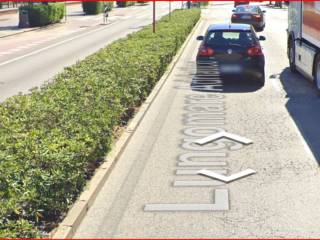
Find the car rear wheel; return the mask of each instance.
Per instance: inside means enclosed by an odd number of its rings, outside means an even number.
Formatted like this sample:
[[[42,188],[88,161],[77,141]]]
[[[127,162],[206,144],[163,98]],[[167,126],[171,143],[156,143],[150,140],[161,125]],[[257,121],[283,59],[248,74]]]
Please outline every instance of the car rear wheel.
[[[288,53],[290,68],[291,72],[296,72],[295,57],[295,49],[294,44],[291,40],[290,43],[288,47]]]
[[[319,54],[316,58],[315,63],[315,67],[314,80],[316,87],[320,94],[320,56]]]

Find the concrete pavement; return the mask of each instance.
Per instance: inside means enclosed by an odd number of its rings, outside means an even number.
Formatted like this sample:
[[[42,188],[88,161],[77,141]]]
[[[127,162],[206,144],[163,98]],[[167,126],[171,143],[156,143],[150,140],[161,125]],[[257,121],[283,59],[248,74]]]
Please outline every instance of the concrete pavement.
[[[241,238],[248,237],[281,238],[310,237],[317,238],[320,234],[318,223],[320,219],[320,179],[318,163],[320,149],[318,123],[320,119],[320,101],[314,88],[301,76],[292,74],[288,71],[288,61],[286,57],[286,31],[287,17],[286,12],[276,9],[267,9],[267,23],[265,32],[260,33],[268,38],[263,44],[266,57],[266,84],[263,88],[250,82],[222,81],[218,72],[215,76],[214,90],[203,91],[191,85],[195,72],[195,57],[199,43],[195,39],[196,35],[203,34],[210,23],[230,21],[232,3],[223,5],[211,5],[210,9],[203,11],[203,21],[194,35],[194,41],[190,42],[177,65],[130,141],[102,190],[76,233],[75,238],[191,238]],[[204,168],[222,174],[229,175],[240,172],[249,168],[255,170],[255,174],[228,184],[199,175],[196,172]],[[250,139],[254,142],[248,146],[225,138],[200,146],[194,142],[199,139],[224,130]]]

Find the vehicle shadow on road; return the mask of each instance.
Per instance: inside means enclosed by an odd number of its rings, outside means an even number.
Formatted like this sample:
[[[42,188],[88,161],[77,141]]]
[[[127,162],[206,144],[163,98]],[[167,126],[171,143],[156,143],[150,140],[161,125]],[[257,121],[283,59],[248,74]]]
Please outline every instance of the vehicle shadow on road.
[[[262,84],[256,82],[256,81],[249,79],[245,79],[237,77],[232,78],[230,77],[221,77],[220,76],[219,81],[213,80],[213,82],[211,83],[207,81],[206,82],[202,82],[197,79],[192,81],[190,87],[191,85],[191,90],[195,91],[206,92],[211,92],[232,93],[244,93],[253,92],[257,91],[263,87]]]
[[[222,77],[223,85],[223,92],[226,93],[243,93],[254,92],[260,90],[263,86],[262,84],[257,82],[254,80],[250,79],[232,78],[226,77]]]
[[[286,108],[294,121],[301,134],[311,150],[319,165],[320,165],[320,126],[319,128],[320,120],[320,98],[313,84],[309,82],[300,75],[298,74],[291,73],[290,69],[286,68],[281,72],[280,76],[280,80],[287,95],[288,101],[286,104]]]

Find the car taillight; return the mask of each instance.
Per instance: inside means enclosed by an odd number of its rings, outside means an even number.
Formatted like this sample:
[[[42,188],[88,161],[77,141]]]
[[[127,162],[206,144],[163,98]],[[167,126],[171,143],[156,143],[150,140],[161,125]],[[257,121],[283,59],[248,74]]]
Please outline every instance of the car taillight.
[[[233,18],[237,18],[240,17],[236,14],[232,14],[232,18],[235,19]]]
[[[253,15],[254,19],[259,20],[261,20],[261,16],[259,15]]]
[[[247,50],[247,54],[250,56],[262,56],[263,54],[261,47],[258,45],[251,47]]]
[[[205,46],[201,46],[199,49],[198,56],[206,57],[213,56],[214,54],[214,50],[212,48]]]

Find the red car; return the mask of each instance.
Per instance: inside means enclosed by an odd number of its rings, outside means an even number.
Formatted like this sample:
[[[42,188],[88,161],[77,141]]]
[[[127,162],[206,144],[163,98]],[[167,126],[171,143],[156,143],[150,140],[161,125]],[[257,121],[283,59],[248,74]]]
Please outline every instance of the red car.
[[[247,5],[251,2],[249,1],[234,1],[234,7],[235,7],[239,5]]]
[[[256,31],[263,31],[265,27],[265,15],[264,17],[265,10],[261,10],[260,6],[254,5],[238,5],[233,11],[232,17],[231,18],[231,22],[234,23],[250,24],[254,27]]]

